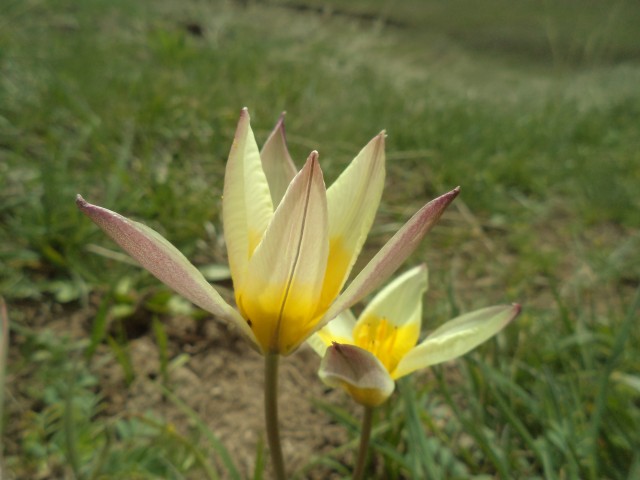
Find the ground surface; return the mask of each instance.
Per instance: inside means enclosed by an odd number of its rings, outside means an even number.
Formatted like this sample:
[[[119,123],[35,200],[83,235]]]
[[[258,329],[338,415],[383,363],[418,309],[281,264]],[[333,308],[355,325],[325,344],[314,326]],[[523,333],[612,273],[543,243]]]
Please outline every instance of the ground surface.
[[[137,336],[129,341],[128,348],[135,379],[127,385],[124,371],[106,346],[99,348],[94,359],[92,372],[97,378],[96,390],[104,407],[99,414],[109,418],[145,416],[151,412],[182,434],[194,431],[196,422],[184,411],[183,404],[196,412],[202,421],[219,439],[235,459],[239,470],[247,474],[255,468],[257,445],[264,440],[263,393],[263,357],[249,347],[248,342],[232,328],[211,318],[197,321],[189,317],[166,318],[166,332],[169,340],[168,351],[171,358],[186,353],[188,361],[172,369],[170,375],[171,389],[181,401],[179,406],[167,399],[158,381],[162,375],[157,343],[150,329],[138,324]],[[291,471],[298,471],[313,458],[342,445],[349,439],[343,427],[334,423],[326,413],[314,406],[314,400],[349,405],[344,394],[327,388],[317,378],[318,356],[306,345],[293,355],[282,360],[280,367],[280,414],[283,451]],[[83,339],[90,335],[90,326],[96,312],[92,309],[61,309],[38,306],[24,306],[35,329],[46,328],[60,333],[70,341]],[[13,400],[8,413],[9,418],[19,417],[27,410],[41,408],[29,399],[29,379],[37,375],[32,368],[26,367],[19,377],[8,377],[9,393]],[[21,435],[20,424],[9,422],[6,446],[8,455],[21,451],[11,437]],[[20,363],[18,355],[26,339],[18,335],[14,338],[9,358],[10,363]],[[51,471],[45,469],[31,478],[58,478],[66,473],[57,466]],[[315,473],[305,474],[305,478],[330,478],[330,472],[316,469]]]

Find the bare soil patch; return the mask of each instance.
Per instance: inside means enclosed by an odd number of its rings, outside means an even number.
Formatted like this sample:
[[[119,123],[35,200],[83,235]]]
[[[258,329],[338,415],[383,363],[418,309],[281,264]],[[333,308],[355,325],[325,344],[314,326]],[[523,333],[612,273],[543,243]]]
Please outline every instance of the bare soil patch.
[[[248,476],[252,472],[258,441],[265,438],[263,411],[263,357],[251,349],[248,342],[231,327],[213,319],[195,320],[189,317],[168,317],[163,319],[169,339],[169,357],[173,358],[182,353],[190,355],[187,362],[171,370],[170,387],[183,402],[196,412],[229,451],[242,473]],[[306,344],[291,356],[280,360],[280,419],[283,448],[288,470],[293,472],[304,466],[313,456],[325,453],[346,441],[349,437],[343,426],[333,423],[328,415],[314,406],[312,399],[339,403],[351,408],[343,393],[326,388],[317,377],[319,358]],[[131,340],[128,347],[136,377],[130,385],[126,384],[123,368],[114,358],[106,344],[100,346],[91,364],[99,381],[99,393],[104,397],[102,414],[110,417],[143,415],[150,412],[183,433],[193,428],[192,420],[173,403],[165,397],[159,384],[161,376],[159,351],[150,328],[145,331],[136,327],[139,335]],[[91,309],[62,310],[59,305],[47,306],[42,304],[24,308],[20,316],[30,317],[30,328],[50,328],[58,334],[87,339],[95,312]],[[19,418],[21,413],[33,409],[25,389],[33,372],[26,368],[10,379],[8,385],[10,396],[16,401],[8,403],[10,418]],[[10,358],[18,358],[22,337],[18,334],[12,340]],[[322,468],[313,468],[313,474],[304,478],[332,478],[331,473]],[[9,442],[8,454],[19,454],[19,442]],[[19,426],[9,424],[7,430],[17,436]],[[351,454],[343,461],[352,462]]]

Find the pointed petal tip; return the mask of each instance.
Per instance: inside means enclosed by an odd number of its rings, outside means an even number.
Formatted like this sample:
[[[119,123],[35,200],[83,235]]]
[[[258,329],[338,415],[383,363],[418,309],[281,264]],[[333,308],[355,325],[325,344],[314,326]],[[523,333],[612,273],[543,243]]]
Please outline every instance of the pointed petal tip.
[[[80,211],[95,221],[96,217],[103,216],[106,214],[120,216],[116,213],[104,208],[97,205],[92,204],[84,199],[80,194],[78,194],[75,201],[76,205]]]
[[[239,143],[247,134],[251,127],[250,128],[251,119],[247,107],[242,107],[234,135],[234,142],[232,145],[232,152],[238,141]]]
[[[443,213],[445,208],[459,195],[460,191],[460,186],[457,186],[452,190],[438,197],[430,202],[428,203],[438,207],[435,208],[440,208],[441,205],[442,207],[439,213]]]
[[[282,135],[284,135],[285,127],[285,123],[286,111],[282,111],[274,127],[273,132],[281,132]]]
[[[451,201],[452,200],[460,194],[461,188],[459,185],[452,190],[441,196],[446,198],[451,197]]]
[[[76,205],[82,212],[87,214],[89,210],[94,209],[95,209],[95,205],[92,204],[88,202],[79,194],[77,194],[76,197],[75,201]]]
[[[248,107],[243,107],[240,112],[239,123],[241,123],[244,121],[242,120],[250,121],[250,117]]]
[[[385,143],[385,141],[387,137],[386,130],[382,130],[381,132],[374,137],[373,138],[369,143],[371,144],[376,143],[381,143],[383,146]]]
[[[513,316],[514,320],[522,311],[522,307],[521,304],[515,303],[513,303],[512,306],[514,315]]]
[[[505,314],[506,312],[506,317],[504,321],[503,326],[509,325],[512,322],[519,316],[522,310],[522,306],[517,303],[513,303],[509,305],[503,305],[502,307]]]

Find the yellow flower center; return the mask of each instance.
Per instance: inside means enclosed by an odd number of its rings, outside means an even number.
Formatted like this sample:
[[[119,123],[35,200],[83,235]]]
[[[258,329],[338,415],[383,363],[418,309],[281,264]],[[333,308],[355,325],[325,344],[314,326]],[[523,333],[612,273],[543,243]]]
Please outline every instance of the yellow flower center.
[[[388,319],[369,316],[368,318],[360,320],[353,331],[355,345],[370,352],[378,358],[393,378],[395,369],[400,361],[416,344],[419,333],[418,327],[414,325],[399,326],[393,325]]]

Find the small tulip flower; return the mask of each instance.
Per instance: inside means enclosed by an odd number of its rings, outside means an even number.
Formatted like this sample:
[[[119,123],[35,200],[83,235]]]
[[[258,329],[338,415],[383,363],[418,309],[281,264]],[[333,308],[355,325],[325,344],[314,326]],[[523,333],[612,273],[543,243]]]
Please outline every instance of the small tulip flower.
[[[341,292],[370,229],[382,194],[385,175],[384,131],[373,138],[332,185],[326,190],[316,151],[311,153],[302,169],[298,173],[286,147],[283,116],[260,152],[251,129],[248,111],[243,108],[226,168],[223,196],[223,225],[237,308],[231,307],[180,252],[158,233],[148,227],[104,208],[90,204],[78,195],[77,206],[128,253],[161,281],[204,310],[235,323],[262,354],[288,355],[293,352],[312,334],[340,313],[372,291],[394,272],[414,249],[459,192],[457,188],[425,205],[387,243],[345,290]]]
[[[493,306],[462,315],[444,324],[419,343],[422,315],[422,296],[427,289],[428,277],[426,265],[421,265],[406,272],[380,291],[367,306],[357,320],[350,311],[346,311],[310,338],[309,343],[323,358],[319,373],[322,380],[330,386],[344,388],[355,401],[366,407],[375,407],[385,402],[394,390],[396,380],[417,370],[459,357],[495,335],[513,320],[520,312],[520,305]]]

